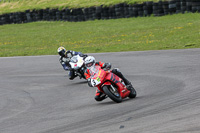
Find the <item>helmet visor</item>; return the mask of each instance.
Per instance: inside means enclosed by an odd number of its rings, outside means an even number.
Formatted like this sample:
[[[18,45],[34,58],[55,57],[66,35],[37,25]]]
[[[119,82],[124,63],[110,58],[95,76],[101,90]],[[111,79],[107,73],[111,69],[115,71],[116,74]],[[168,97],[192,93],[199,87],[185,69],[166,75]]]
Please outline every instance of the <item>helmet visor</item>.
[[[86,67],[90,67],[95,63],[93,62],[86,64]]]
[[[65,51],[63,50],[62,49],[59,53],[60,56],[64,57],[65,55]]]

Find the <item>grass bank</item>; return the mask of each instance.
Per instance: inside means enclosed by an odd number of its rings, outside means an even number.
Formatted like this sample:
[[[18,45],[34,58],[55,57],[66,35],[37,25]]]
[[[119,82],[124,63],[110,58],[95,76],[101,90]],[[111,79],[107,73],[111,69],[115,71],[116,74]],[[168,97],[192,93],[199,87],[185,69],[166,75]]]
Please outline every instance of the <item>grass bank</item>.
[[[157,0],[2,0],[0,3],[0,14],[14,12],[24,11],[30,9],[39,9],[54,8],[58,8],[60,9],[68,7],[69,8],[78,8],[87,7],[98,6],[102,5],[107,6],[114,5],[119,3],[123,3],[125,2],[131,4],[137,3],[141,3],[147,1],[159,1]],[[3,1],[7,1],[8,2],[3,2]]]
[[[123,19],[109,20],[99,20],[83,22],[38,22],[22,24],[18,24],[4,25],[0,26],[0,56],[13,56],[36,55],[48,55],[57,54],[57,49],[59,46],[63,46],[69,49],[86,53],[97,52],[107,52],[130,51],[155,50],[170,49],[200,48],[200,20],[199,22],[200,14],[198,13],[190,13],[184,14],[171,15],[160,17],[143,17]]]

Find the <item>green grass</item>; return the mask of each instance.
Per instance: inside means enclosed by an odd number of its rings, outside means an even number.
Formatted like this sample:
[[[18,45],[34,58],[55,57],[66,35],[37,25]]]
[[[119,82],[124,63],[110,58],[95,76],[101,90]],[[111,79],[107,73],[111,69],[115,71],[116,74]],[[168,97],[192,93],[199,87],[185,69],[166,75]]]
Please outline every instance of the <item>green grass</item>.
[[[13,56],[36,55],[48,55],[57,54],[57,49],[59,46],[63,46],[69,49],[86,53],[107,52],[130,51],[156,50],[173,49],[200,48],[200,20],[199,22],[200,14],[198,13],[189,13],[185,14],[181,14],[159,17],[147,17],[129,18],[110,20],[99,20],[83,22],[64,22],[60,21],[56,22],[38,22],[22,24],[16,24],[4,25],[0,26],[0,56]]]
[[[57,8],[61,9],[66,7],[70,8],[74,8],[87,7],[98,6],[102,5],[109,6],[119,3],[123,3],[124,2],[131,4],[136,3],[141,3],[145,1],[159,1],[157,0],[6,0],[11,2],[3,2],[3,0],[0,3],[0,14],[13,12],[24,11],[30,9],[40,9],[53,8]]]

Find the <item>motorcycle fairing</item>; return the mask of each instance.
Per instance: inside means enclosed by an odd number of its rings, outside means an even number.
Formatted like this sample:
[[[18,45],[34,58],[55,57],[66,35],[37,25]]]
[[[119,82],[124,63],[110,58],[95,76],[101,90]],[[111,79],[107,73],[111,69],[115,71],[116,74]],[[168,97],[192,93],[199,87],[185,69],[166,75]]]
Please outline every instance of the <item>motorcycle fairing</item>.
[[[130,93],[130,91],[125,87],[127,86],[125,86],[120,82],[122,81],[121,78],[120,78],[116,75],[110,72],[106,74],[105,81],[101,86],[102,87],[99,87],[99,89],[103,87],[102,86],[106,85],[110,86],[108,85],[112,85],[115,86],[118,90],[118,91],[120,94],[122,98],[123,98],[127,97]]]
[[[92,86],[94,86],[98,87],[98,89],[104,93],[102,89],[104,85],[105,86],[111,86],[111,85],[116,88],[117,88],[118,92],[121,96],[123,98],[127,97],[130,93],[130,92],[126,87],[126,86],[121,83],[122,79],[113,73],[109,71],[105,71],[99,66],[95,66],[91,68],[90,67],[91,81]]]

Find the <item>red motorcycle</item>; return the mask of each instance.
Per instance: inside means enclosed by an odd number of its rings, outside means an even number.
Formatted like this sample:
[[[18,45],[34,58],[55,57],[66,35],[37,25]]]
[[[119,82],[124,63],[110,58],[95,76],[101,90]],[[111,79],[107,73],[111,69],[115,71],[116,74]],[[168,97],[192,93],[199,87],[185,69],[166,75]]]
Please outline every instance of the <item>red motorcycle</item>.
[[[131,98],[135,98],[137,94],[134,88],[131,89],[133,90],[128,90],[125,85],[123,81],[123,80],[113,73],[112,72],[103,70],[100,66],[95,66],[88,69],[90,70],[91,78],[91,84],[93,87],[97,87],[99,90],[105,94],[111,99],[115,102],[119,103],[123,101],[121,100],[128,97]]]

